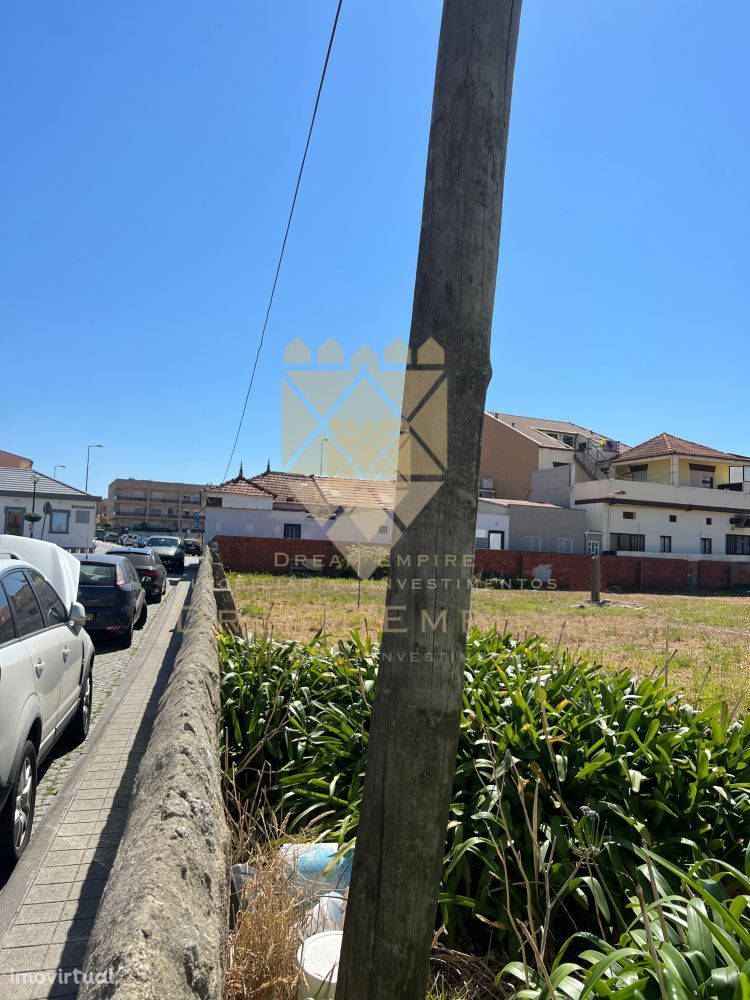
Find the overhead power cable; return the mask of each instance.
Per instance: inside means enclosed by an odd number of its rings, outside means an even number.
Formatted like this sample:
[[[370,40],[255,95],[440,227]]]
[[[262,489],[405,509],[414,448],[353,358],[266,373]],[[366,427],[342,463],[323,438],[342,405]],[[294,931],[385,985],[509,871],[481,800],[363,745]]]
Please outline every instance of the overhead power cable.
[[[225,481],[234,455],[242,428],[268,324],[296,204],[308,152],[336,32],[343,0],[338,0],[335,16],[333,23],[305,144],[289,213],[265,316],[246,394],[237,430],[232,448],[222,480]]]

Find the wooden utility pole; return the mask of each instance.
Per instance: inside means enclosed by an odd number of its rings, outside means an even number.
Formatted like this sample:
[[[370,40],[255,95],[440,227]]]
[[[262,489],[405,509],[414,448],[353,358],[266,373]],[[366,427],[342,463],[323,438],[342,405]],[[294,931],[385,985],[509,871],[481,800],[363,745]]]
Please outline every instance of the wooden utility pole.
[[[475,534],[480,449],[486,389],[490,378],[490,338],[498,258],[504,171],[521,0],[445,0],[440,34],[410,340],[411,368],[407,370],[402,413],[409,420],[429,379],[421,377],[419,359],[433,361],[443,354],[445,365],[446,469],[441,487],[413,518],[404,516],[405,532],[393,547],[379,672],[370,730],[367,770],[337,988],[338,1000],[424,1000],[457,749]],[[413,510],[426,466],[416,446],[402,448],[398,478],[408,486],[395,512]],[[437,455],[441,445],[427,434],[427,450]]]
[[[599,555],[594,555],[591,561],[591,599],[592,603],[601,603],[601,559]]]

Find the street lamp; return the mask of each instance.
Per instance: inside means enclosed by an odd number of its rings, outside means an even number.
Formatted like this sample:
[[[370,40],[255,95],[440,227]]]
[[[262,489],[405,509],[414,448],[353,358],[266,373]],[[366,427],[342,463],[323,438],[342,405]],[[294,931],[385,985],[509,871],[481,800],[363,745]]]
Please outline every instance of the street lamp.
[[[323,445],[329,441],[328,437],[324,437],[321,441],[320,452],[320,475],[323,476]]]
[[[67,466],[63,464],[56,464],[54,467],[53,476],[56,480],[57,470],[59,468],[63,468],[63,469],[67,468]]]
[[[90,458],[90,452],[92,448],[103,448],[103,445],[99,444],[89,444],[87,450],[86,480],[85,481],[85,492],[89,491],[88,490],[89,466]]]
[[[30,537],[34,538],[34,522],[38,519],[35,515],[35,509],[36,491],[37,485],[40,480],[40,476],[34,471],[31,476],[33,486],[32,501],[32,508],[30,522]]]

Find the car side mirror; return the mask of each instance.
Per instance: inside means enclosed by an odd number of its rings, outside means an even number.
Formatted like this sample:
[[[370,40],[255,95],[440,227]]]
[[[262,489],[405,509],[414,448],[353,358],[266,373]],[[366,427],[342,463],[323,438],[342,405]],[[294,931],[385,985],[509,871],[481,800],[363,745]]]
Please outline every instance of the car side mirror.
[[[76,601],[71,604],[69,616],[70,623],[73,627],[80,628],[84,626],[86,621],[86,613],[83,605]]]

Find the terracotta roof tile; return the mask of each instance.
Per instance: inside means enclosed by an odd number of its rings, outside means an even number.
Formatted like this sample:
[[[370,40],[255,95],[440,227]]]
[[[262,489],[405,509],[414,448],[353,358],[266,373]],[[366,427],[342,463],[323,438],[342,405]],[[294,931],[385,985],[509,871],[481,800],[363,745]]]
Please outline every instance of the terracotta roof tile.
[[[642,443],[624,451],[618,456],[616,463],[629,462],[645,459],[665,457],[676,455],[688,457],[706,458],[731,464],[737,462],[741,464],[750,461],[748,458],[735,454],[723,452],[701,444],[684,439],[663,432]]]

